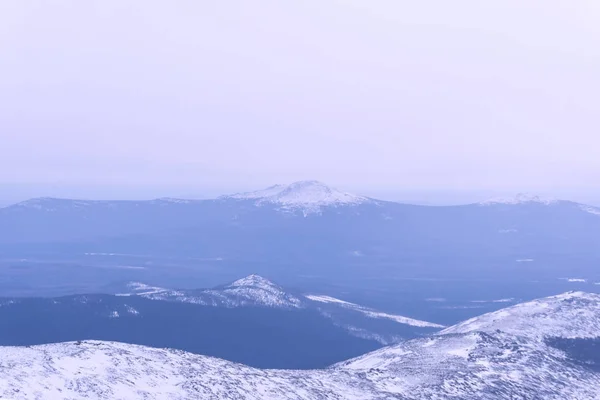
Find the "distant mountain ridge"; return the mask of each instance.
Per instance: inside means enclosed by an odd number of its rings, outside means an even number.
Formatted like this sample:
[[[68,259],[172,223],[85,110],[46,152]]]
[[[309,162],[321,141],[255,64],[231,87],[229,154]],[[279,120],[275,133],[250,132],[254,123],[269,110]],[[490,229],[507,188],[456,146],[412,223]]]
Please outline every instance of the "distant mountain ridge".
[[[160,199],[149,201],[96,201],[37,199],[0,209],[0,251],[25,259],[28,252],[72,254],[99,253],[164,255],[193,258],[219,258],[234,265],[236,275],[245,275],[254,272],[271,276],[287,264],[286,273],[325,274],[332,279],[342,274],[357,277],[369,271],[361,264],[376,268],[385,265],[401,266],[407,262],[419,262],[422,267],[410,272],[441,276],[450,272],[440,267],[440,260],[452,260],[456,265],[510,263],[524,259],[536,260],[529,265],[534,268],[538,260],[564,260],[566,266],[574,254],[591,262],[600,255],[600,208],[567,201],[558,201],[523,195],[514,198],[457,206],[420,206],[377,200],[342,192],[315,181],[304,181],[286,185],[278,185],[262,191],[230,195],[211,200]],[[319,265],[330,265],[325,271]],[[486,274],[500,269],[487,269]],[[566,274],[557,269],[556,275]]]
[[[555,335],[590,339],[591,329],[600,325],[600,295],[574,292],[520,304],[473,319],[459,329],[454,327],[431,337],[413,339],[336,364],[326,369],[304,371],[286,370],[261,370],[213,358],[176,351],[110,342],[89,341],[62,343],[30,347],[0,347],[0,358],[12,368],[0,369],[0,397],[32,399],[41,394],[54,398],[126,399],[142,397],[148,399],[320,399],[395,399],[402,400],[443,399],[456,400],[569,399],[592,400],[600,398],[600,371],[579,357],[579,353],[555,347]],[[576,323],[567,328],[562,322],[572,316],[577,316]],[[505,326],[506,318],[513,320]]]
[[[72,202],[73,206],[83,207],[97,204],[124,203],[141,203],[152,202],[160,204],[175,203],[195,203],[208,201],[233,199],[242,200],[257,200],[257,204],[266,203],[279,203],[283,205],[303,205],[316,204],[324,206],[331,205],[357,204],[363,202],[388,202],[406,204],[408,203],[388,200],[375,199],[339,190],[324,183],[316,180],[305,180],[293,182],[289,184],[277,184],[266,188],[253,191],[221,195],[213,199],[192,199],[172,197],[165,197],[148,200],[106,200],[74,199],[54,197],[40,197],[34,198],[0,208],[5,208],[15,206],[34,208],[43,208],[44,203],[61,202]],[[510,204],[515,205],[527,203],[536,203],[548,205],[560,202],[568,202],[568,200],[551,197],[546,197],[530,193],[521,192],[512,197],[496,197],[481,201],[475,204]],[[453,207],[439,205],[425,207]],[[467,202],[463,205],[472,204]]]

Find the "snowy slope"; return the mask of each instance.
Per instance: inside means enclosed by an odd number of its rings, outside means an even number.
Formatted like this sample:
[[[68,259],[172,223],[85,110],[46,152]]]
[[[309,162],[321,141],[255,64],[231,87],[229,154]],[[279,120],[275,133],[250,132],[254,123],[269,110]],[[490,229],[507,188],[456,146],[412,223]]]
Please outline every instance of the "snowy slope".
[[[495,312],[480,316],[446,329],[426,339],[417,339],[382,349],[350,361],[338,364],[339,368],[361,372],[387,390],[411,398],[470,399],[513,399],[600,399],[600,375],[597,371],[572,361],[566,354],[550,346],[542,339],[554,337],[569,338],[577,337],[594,338],[600,336],[600,295],[580,292],[572,292],[520,304]]]
[[[370,318],[379,319],[387,319],[399,323],[417,327],[432,328],[444,328],[444,326],[439,324],[429,322],[402,316],[382,312],[366,307],[328,296],[322,295],[305,295],[307,299],[317,303],[322,303],[336,306],[362,314]]]
[[[307,372],[260,370],[213,358],[178,351],[154,349],[140,346],[109,342],[86,341],[17,348],[0,347],[0,399],[104,399],[108,400],[157,399],[309,399],[373,399],[382,398],[369,382],[353,380],[345,371],[321,371]]]
[[[476,317],[443,330],[440,334],[447,334],[468,333],[478,331],[491,333],[499,330],[510,334],[540,339],[547,337],[576,338],[592,338],[600,336],[600,295],[596,294],[580,292],[569,292],[559,295],[549,297],[515,305],[495,312]]]
[[[360,373],[369,381],[375,382],[379,389],[394,393],[408,399],[595,399],[600,397],[600,374],[585,367],[573,364],[564,353],[541,342],[503,333],[488,334],[479,332],[457,335],[447,335],[425,339],[418,339],[374,352],[338,365],[337,368]]]
[[[253,200],[256,205],[261,205],[270,204],[278,206],[282,210],[287,210],[289,211],[300,210],[306,213],[318,213],[324,207],[354,206],[365,203],[374,203],[374,201],[368,198],[346,193],[330,187],[318,181],[301,181],[286,185],[276,185],[263,190],[252,192],[236,194],[222,197],[222,199]]]
[[[600,311],[597,307],[600,295],[568,293],[510,307],[503,314],[493,313],[480,316],[478,325],[472,320],[430,337],[411,340],[364,355],[323,370],[260,370],[221,360],[182,352],[109,342],[62,343],[24,348],[0,347],[0,398],[21,399],[70,399],[77,398],[100,399],[417,399],[485,400],[506,399],[571,399],[590,400],[600,398],[600,372],[573,360],[565,353],[538,339],[542,336],[565,335],[572,337],[586,337],[593,335],[600,319]],[[542,324],[532,330],[529,319]],[[572,327],[567,327],[564,321],[575,318]]]

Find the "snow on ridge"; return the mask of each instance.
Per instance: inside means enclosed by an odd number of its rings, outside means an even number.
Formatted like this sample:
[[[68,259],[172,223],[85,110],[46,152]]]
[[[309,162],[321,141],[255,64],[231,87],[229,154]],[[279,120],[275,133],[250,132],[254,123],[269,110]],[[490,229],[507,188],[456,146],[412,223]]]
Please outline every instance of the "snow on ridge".
[[[533,203],[545,205],[552,205],[560,202],[560,200],[553,198],[546,198],[536,195],[525,193],[519,193],[513,197],[502,197],[489,199],[478,203],[476,203],[483,206],[492,205],[504,204],[511,205],[529,204]]]
[[[134,294],[142,296],[151,294],[162,293],[167,291],[167,289],[159,287],[153,286],[148,285],[140,282],[131,282],[126,285],[135,292]]]
[[[356,306],[356,304],[352,303],[325,295],[306,295],[304,296],[310,300],[325,303],[331,303],[342,304],[352,306]]]
[[[487,300],[472,300],[471,303],[510,303],[515,302],[515,299],[513,298],[501,298],[503,299]]]
[[[399,398],[408,399],[438,399],[491,400],[515,398],[532,399],[540,397],[558,399],[597,399],[600,394],[600,374],[577,367],[573,370],[566,366],[571,363],[567,355],[550,347],[545,343],[497,332],[491,335],[477,332],[463,334],[411,340],[335,365],[340,369],[365,375],[380,387],[384,387]]]
[[[445,326],[438,324],[402,316],[390,314],[374,310],[373,309],[335,298],[330,296],[320,295],[304,295],[309,300],[321,303],[328,303],[338,305],[344,308],[358,312],[370,318],[379,319],[387,319],[401,324],[426,328],[444,328]]]
[[[479,331],[486,332],[492,332],[498,330],[519,336],[530,337],[540,339],[547,337],[578,338],[592,338],[600,336],[600,294],[572,291],[566,293],[521,303],[470,319],[448,328],[438,333],[439,335]]]
[[[334,189],[318,181],[300,181],[287,185],[277,185],[261,190],[253,192],[242,193],[221,197],[225,199],[254,200],[256,205],[273,204],[278,205],[284,210],[302,209],[306,212],[310,213],[319,212],[323,206],[337,206],[358,205],[364,203],[372,202],[373,200]]]

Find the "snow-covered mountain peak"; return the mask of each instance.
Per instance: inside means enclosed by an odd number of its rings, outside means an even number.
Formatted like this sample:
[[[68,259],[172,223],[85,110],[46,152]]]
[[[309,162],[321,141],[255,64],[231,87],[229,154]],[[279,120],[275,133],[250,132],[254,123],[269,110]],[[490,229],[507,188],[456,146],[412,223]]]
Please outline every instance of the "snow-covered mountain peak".
[[[302,204],[318,204],[322,205],[341,204],[354,204],[366,201],[367,199],[362,197],[340,191],[317,181],[299,181],[291,184],[279,193],[277,197],[278,202],[289,205]]]
[[[552,198],[547,198],[537,195],[526,193],[519,193],[513,197],[504,197],[494,198],[483,201],[477,204],[484,205],[491,205],[504,204],[511,205],[530,204],[534,203],[545,205],[550,205],[555,204],[559,202],[559,200]]]
[[[467,320],[442,331],[439,334],[465,333],[477,331],[488,332],[493,332],[498,330],[519,336],[541,339],[548,337],[575,338],[594,338],[600,336],[600,294],[580,292],[569,292],[562,294],[519,304]]]
[[[256,305],[269,307],[288,308],[303,308],[303,303],[301,299],[287,292],[282,288],[270,281],[258,275],[254,274],[235,281],[221,290],[220,294],[234,299],[240,305]],[[213,290],[208,293],[215,293]]]
[[[271,204],[279,205],[283,209],[293,210],[296,209],[301,209],[307,212],[316,212],[320,211],[322,207],[331,206],[335,206],[356,205],[373,201],[367,198],[340,191],[334,188],[330,187],[319,181],[310,180],[297,182],[287,185],[276,185],[263,190],[245,193],[240,193],[223,197],[225,198],[247,200],[256,200],[256,205]]]
[[[277,285],[265,278],[256,274],[253,274],[235,281],[227,287],[252,287],[264,289],[271,290],[275,288],[279,288]]]

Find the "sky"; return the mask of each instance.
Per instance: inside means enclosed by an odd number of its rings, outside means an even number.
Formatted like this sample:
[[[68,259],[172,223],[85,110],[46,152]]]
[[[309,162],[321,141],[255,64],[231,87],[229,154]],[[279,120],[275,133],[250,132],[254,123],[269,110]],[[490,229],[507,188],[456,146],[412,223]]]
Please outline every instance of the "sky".
[[[22,188],[117,188],[133,190],[175,188],[176,194],[253,189],[277,183],[315,178],[339,187],[371,193],[463,191],[595,193],[600,174],[600,3],[596,0],[456,0],[452,1],[352,0],[255,1],[3,0],[0,4],[0,186],[5,193]]]

